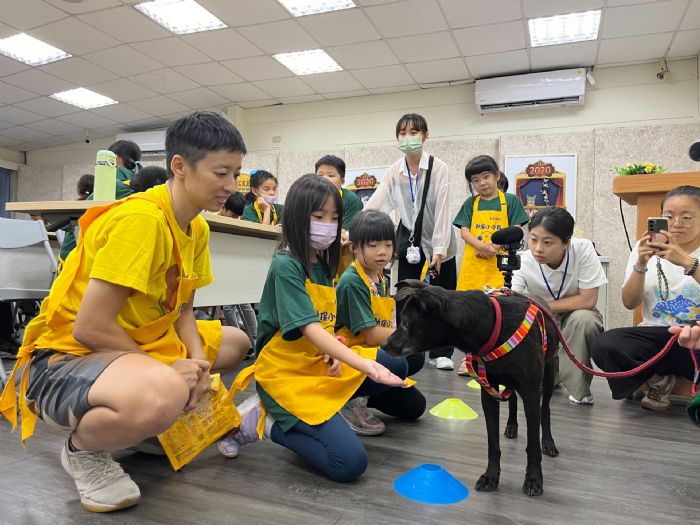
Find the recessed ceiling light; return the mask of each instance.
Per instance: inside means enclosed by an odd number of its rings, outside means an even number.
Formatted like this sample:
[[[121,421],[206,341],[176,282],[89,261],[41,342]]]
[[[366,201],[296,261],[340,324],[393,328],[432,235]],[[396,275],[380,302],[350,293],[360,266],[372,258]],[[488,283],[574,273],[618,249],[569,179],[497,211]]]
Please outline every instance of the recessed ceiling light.
[[[62,50],[41,41],[24,33],[20,33],[0,40],[0,53],[11,58],[32,66],[37,66],[71,57],[71,55]]]
[[[75,89],[69,90],[52,94],[50,97],[59,101],[76,106],[83,109],[90,109],[119,103],[119,102],[84,88],[77,88]]]
[[[357,7],[352,0],[278,0],[287,10],[291,14],[295,17],[328,12],[347,9]]]
[[[588,11],[528,20],[531,44],[534,47],[593,40],[597,38],[599,29],[601,10]]]
[[[155,0],[138,4],[134,7],[159,24],[176,34],[186,34],[223,28],[227,27],[223,22],[193,0]]]
[[[321,49],[315,49],[305,51],[285,53],[273,55],[274,58],[290,70],[297,75],[303,75],[339,71],[343,70],[326,52]]]

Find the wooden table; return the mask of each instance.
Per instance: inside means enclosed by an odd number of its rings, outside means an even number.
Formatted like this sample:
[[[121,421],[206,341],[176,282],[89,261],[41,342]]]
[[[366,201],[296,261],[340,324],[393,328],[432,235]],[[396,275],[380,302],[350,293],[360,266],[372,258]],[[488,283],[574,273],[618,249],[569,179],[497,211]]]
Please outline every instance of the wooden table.
[[[195,307],[247,303],[254,303],[259,301],[273,254],[278,244],[281,233],[280,227],[259,224],[221,216],[205,212],[203,216],[211,229],[210,244],[211,262],[214,279],[214,283],[197,291],[195,298]],[[43,201],[6,203],[6,211],[40,214],[52,224],[69,224],[78,220],[84,211],[93,206],[107,204],[106,201]]]

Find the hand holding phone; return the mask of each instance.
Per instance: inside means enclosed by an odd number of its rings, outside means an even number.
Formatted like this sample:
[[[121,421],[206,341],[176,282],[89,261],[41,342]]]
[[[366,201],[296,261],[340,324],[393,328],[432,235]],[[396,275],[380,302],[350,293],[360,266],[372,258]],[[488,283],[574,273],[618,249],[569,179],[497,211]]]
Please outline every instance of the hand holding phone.
[[[665,217],[649,217],[647,221],[647,229],[651,236],[651,242],[657,243],[664,244],[668,243],[668,239],[666,235],[659,233],[662,231],[668,231],[668,219]]]

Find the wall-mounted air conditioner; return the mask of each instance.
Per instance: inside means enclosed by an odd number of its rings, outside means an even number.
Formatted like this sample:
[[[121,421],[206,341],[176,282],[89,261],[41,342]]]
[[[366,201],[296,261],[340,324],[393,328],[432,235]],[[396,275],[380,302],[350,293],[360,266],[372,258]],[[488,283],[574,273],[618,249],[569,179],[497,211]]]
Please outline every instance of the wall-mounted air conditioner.
[[[129,140],[135,142],[140,148],[142,152],[142,155],[165,155],[165,130],[156,130],[158,131],[134,132],[132,133],[118,134],[116,138],[118,140]]]
[[[571,69],[511,76],[479,80],[475,81],[475,101],[478,113],[482,114],[486,113],[528,109],[582,105],[585,99],[586,70],[583,68]]]

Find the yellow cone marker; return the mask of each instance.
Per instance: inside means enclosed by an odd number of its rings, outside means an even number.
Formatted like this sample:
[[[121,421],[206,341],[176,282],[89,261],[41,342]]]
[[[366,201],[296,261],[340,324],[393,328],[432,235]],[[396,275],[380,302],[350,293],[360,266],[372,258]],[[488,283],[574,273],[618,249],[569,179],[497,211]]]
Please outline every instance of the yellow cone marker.
[[[479,390],[481,388],[477,381],[473,379],[466,384],[470,388]],[[499,391],[503,391],[505,387],[503,386],[505,385],[499,385]]]
[[[465,403],[461,400],[456,398],[448,398],[431,409],[429,413],[437,417],[454,420],[470,420],[478,417],[477,413]]]

